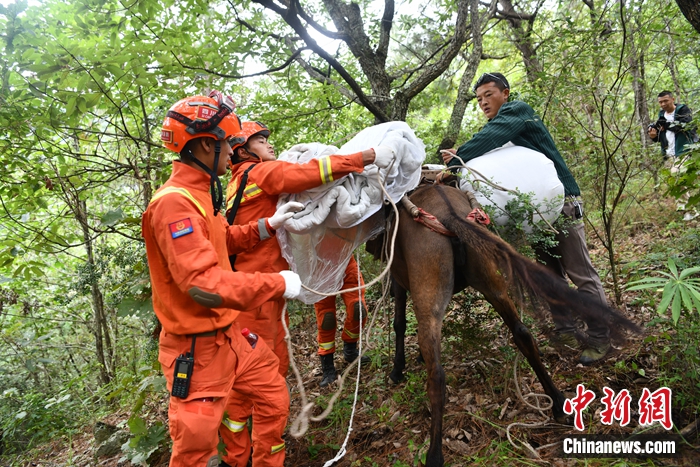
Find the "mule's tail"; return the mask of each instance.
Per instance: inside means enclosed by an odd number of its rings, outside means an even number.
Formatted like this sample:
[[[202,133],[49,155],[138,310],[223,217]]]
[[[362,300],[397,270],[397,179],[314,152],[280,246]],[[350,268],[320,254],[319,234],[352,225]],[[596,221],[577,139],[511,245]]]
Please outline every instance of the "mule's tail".
[[[590,328],[590,323],[606,323],[612,339],[619,342],[625,339],[625,331],[640,333],[640,328],[619,312],[590,298],[584,293],[580,293],[568,286],[542,265],[520,254],[509,244],[476,223],[459,218],[448,201],[448,205],[451,215],[447,219],[439,219],[447,228],[456,234],[461,242],[480,257],[491,258],[496,261],[499,270],[511,289],[519,287],[525,291],[536,301],[545,302],[548,306],[567,310],[571,318],[583,320]],[[577,335],[581,340],[586,341],[588,337]]]

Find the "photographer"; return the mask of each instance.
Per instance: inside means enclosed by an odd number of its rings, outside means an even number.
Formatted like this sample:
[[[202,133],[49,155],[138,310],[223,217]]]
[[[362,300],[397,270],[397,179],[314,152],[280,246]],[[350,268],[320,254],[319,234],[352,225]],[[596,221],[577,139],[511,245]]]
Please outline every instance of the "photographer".
[[[662,91],[658,96],[658,102],[661,108],[659,112],[657,121],[649,125],[647,130],[648,134],[652,141],[661,143],[661,148],[664,159],[674,158],[680,155],[686,150],[685,146],[697,141],[697,135],[694,129],[686,125],[692,121],[692,114],[690,108],[683,104],[676,105],[674,97],[670,91]]]

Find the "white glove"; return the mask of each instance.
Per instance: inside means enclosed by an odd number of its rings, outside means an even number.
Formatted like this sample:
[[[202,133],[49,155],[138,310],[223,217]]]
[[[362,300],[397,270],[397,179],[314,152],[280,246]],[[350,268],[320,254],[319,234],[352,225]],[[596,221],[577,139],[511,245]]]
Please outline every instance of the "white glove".
[[[393,149],[390,146],[381,145],[373,149],[375,153],[375,158],[374,163],[377,167],[381,168],[385,168],[389,167],[395,158],[395,154]]]
[[[300,294],[301,290],[301,280],[299,275],[289,270],[284,270],[279,272],[285,281],[285,291],[283,297],[286,299],[293,299],[297,298]]]
[[[269,217],[268,220],[270,227],[274,230],[276,230],[284,224],[288,220],[297,212],[305,208],[302,203],[292,201],[285,204],[278,208],[273,216]]]

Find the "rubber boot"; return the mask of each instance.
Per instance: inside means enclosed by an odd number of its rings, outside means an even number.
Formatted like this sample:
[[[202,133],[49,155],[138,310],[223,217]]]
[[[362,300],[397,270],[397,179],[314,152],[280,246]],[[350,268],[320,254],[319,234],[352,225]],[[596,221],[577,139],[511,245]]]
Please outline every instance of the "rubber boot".
[[[551,344],[556,347],[567,347],[571,349],[577,349],[579,346],[578,340],[577,340],[573,331],[569,332],[561,332],[555,331],[550,340]]]
[[[359,354],[356,342],[344,342],[344,346],[343,350],[344,358],[346,362],[350,363],[354,362],[357,358]],[[367,355],[363,355],[360,361],[362,365],[367,365],[371,363],[371,359]]]
[[[323,355],[320,356],[323,373],[323,377],[320,383],[320,387],[325,387],[332,383],[336,381],[337,377],[336,370],[334,364],[334,353]]]

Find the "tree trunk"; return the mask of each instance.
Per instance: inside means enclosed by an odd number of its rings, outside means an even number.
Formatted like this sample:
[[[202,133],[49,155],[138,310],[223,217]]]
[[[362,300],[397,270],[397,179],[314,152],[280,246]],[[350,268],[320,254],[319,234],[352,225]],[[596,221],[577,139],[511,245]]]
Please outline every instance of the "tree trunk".
[[[676,0],[676,4],[677,3],[682,13],[697,32],[700,33],[700,2],[697,0]]]
[[[438,154],[440,149],[445,149],[454,147],[457,141],[467,104],[475,97],[470,91],[471,86],[477,69],[480,62],[483,49],[482,44],[481,19],[479,15],[477,0],[470,1],[470,12],[472,43],[472,51],[467,61],[466,67],[459,84],[457,97],[454,104],[449,124],[444,136],[438,148]]]
[[[674,39],[671,33],[670,23],[667,19],[665,29],[668,34],[669,46],[669,51],[666,63],[674,85],[674,95],[679,99],[685,102],[686,97],[681,84],[678,78],[678,74],[676,64],[676,56]]]
[[[646,96],[646,90],[644,76],[645,71],[644,66],[644,49],[638,49],[636,41],[639,39],[640,31],[640,18],[641,10],[637,10],[637,15],[635,15],[635,29],[630,33],[631,38],[629,45],[628,63],[632,77],[632,85],[634,93],[635,105],[635,109],[637,116],[640,129],[640,139],[644,148],[646,148],[648,143],[646,131],[647,124],[651,121],[650,119]]]
[[[543,70],[542,66],[537,57],[536,52],[537,48],[534,44],[532,38],[532,29],[542,2],[538,2],[535,8],[535,12],[530,14],[516,11],[511,0],[499,0],[499,3],[503,9],[500,16],[509,23],[513,35],[512,40],[521,54],[526,71],[527,81],[534,84]]]
[[[73,207],[76,218],[81,226],[87,257],[87,263],[91,272],[90,282],[92,305],[94,314],[93,327],[93,333],[95,338],[96,352],[97,358],[100,365],[100,378],[102,383],[106,384],[110,382],[112,377],[113,351],[108,324],[105,314],[104,302],[102,294],[96,277],[92,276],[97,267],[95,261],[93,247],[93,241],[90,234],[85,201],[78,200],[76,195],[77,206]]]

